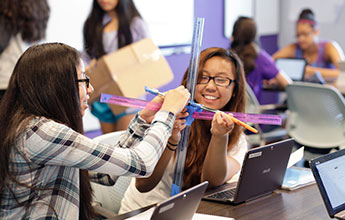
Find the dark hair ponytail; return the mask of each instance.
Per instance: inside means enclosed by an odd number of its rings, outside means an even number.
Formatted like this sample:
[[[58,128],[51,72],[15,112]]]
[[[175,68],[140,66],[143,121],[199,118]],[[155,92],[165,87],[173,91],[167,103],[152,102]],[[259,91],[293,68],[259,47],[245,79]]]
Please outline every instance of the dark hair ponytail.
[[[251,43],[255,41],[257,30],[255,22],[252,18],[242,16],[237,19],[234,25],[232,34],[233,40],[231,43],[231,49],[235,51],[241,59],[244,66],[245,74],[251,73],[250,72],[255,69],[255,61],[257,57],[257,50],[254,44]]]

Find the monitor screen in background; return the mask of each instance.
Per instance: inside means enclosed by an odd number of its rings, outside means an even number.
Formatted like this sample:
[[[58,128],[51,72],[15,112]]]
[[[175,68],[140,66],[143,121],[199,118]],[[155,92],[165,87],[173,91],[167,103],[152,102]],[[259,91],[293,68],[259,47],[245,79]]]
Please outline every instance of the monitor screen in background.
[[[332,208],[335,208],[345,203],[345,155],[340,157],[339,157],[323,163],[316,165],[317,170],[318,169],[320,177],[325,188],[325,190],[329,198]]]
[[[276,65],[278,68],[278,69],[283,71],[294,81],[302,81],[303,79],[304,71],[306,63],[307,62],[303,59],[284,58],[280,58],[276,60]]]

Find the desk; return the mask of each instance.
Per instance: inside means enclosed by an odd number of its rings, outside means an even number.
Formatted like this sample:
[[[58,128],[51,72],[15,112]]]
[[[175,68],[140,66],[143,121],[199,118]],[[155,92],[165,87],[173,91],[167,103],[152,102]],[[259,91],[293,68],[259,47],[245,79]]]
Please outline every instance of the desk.
[[[226,204],[204,201],[201,202],[197,210],[198,213],[209,214],[235,218],[237,220],[254,220],[258,219],[263,220],[303,220],[321,220],[330,219],[319,192],[316,184],[312,184],[292,191],[279,190],[272,194],[249,202],[234,206]],[[148,209],[143,207],[141,210],[136,210],[110,219],[115,220],[125,219]],[[227,186],[223,186],[220,188],[224,188]]]
[[[258,199],[235,206],[225,204],[203,201],[202,200],[197,210],[198,213],[209,214],[230,217],[241,220],[249,220],[258,219],[262,220],[266,219],[273,220],[271,219],[287,220],[310,219],[314,220],[321,219],[330,219],[319,192],[316,184],[311,184],[313,185],[303,187],[292,191],[279,190],[272,194]]]

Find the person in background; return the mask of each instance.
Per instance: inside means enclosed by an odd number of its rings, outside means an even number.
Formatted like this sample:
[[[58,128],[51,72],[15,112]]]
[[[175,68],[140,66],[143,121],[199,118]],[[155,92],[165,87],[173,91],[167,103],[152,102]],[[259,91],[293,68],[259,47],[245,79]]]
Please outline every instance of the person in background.
[[[208,181],[210,187],[220,186],[231,179],[236,179],[235,174],[239,172],[247,149],[247,144],[242,127],[233,123],[230,116],[222,112],[217,112],[214,116],[212,121],[196,120],[192,123],[191,127],[183,176],[183,189],[187,189],[204,181]],[[200,57],[197,84],[195,90],[195,101],[208,107],[223,111],[240,112],[244,112],[245,108],[245,78],[241,62],[237,56],[232,52],[222,48],[208,48],[201,52]],[[176,123],[178,126],[174,128],[172,135],[169,139],[167,146],[152,175],[148,178],[141,178],[133,179],[124,195],[119,213],[122,213],[155,203],[162,201],[170,196],[176,160],[176,151],[178,143],[180,139],[180,132],[185,126],[185,119],[179,118]],[[187,69],[183,79],[182,85],[186,85],[188,71]]]
[[[149,37],[149,33],[147,25],[141,17],[132,0],[94,0],[90,14],[85,22],[83,31],[85,55],[84,59],[88,64],[90,61],[89,69],[95,63],[95,59],[99,59],[104,55],[118,50],[118,49],[137,41]],[[127,127],[129,122],[137,111],[134,109],[129,108],[124,112],[115,116],[107,104],[96,101],[92,103],[91,112],[94,115],[99,119],[103,133],[108,133],[114,131],[125,130]]]
[[[284,89],[289,83],[293,83],[291,79],[277,68],[271,56],[263,49],[258,46],[255,42],[257,31],[256,22],[251,18],[242,16],[238,18],[234,24],[232,33],[231,44],[230,48],[237,53],[242,60],[246,76],[247,83],[251,87],[253,91],[260,103],[262,99],[261,95],[263,88],[264,83],[272,85],[276,85]]]
[[[176,115],[180,113],[188,102],[190,95],[187,89],[182,86],[166,92],[165,97],[157,97],[151,102],[162,103],[161,108],[157,113],[147,108],[138,113],[131,122],[127,130],[117,143],[110,145],[99,143],[83,135],[82,117],[88,105],[87,101],[93,89],[85,72],[84,65],[79,53],[73,48],[61,43],[49,43],[31,47],[25,51],[16,64],[6,92],[0,105],[0,215],[0,219],[81,219],[85,220],[94,219],[91,203],[91,190],[89,178],[99,183],[110,185],[114,184],[118,175],[137,176],[150,176],[154,169],[164,149],[171,134]]]
[[[49,18],[50,10],[46,0],[1,0],[0,3],[0,101],[3,96],[8,85],[10,77],[16,63],[20,56],[28,46],[28,45],[43,39],[45,37],[47,24]]]
[[[305,78],[309,78],[317,72],[327,81],[331,81],[336,79],[339,75],[338,62],[344,59],[344,54],[341,48],[336,42],[332,41],[322,41],[318,39],[319,31],[316,19],[312,10],[308,9],[304,9],[300,14],[296,24],[296,34],[297,42],[289,45],[283,48],[276,52],[273,56],[274,59],[281,58],[288,58],[290,57],[301,58],[305,58],[308,64],[305,70]]]

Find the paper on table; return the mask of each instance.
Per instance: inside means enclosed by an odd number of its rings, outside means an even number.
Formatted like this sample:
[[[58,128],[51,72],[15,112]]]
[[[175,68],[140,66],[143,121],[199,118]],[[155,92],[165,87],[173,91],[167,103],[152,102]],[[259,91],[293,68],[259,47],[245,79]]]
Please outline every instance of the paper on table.
[[[291,153],[288,163],[287,168],[291,167],[292,166],[302,159],[304,155],[304,147],[302,147],[300,148],[292,153]]]
[[[195,213],[192,219],[193,220],[235,220],[234,218],[218,216],[214,215],[210,215],[198,213]],[[150,209],[137,215],[130,218],[125,219],[127,220],[146,220],[151,218],[154,208],[154,207]]]

